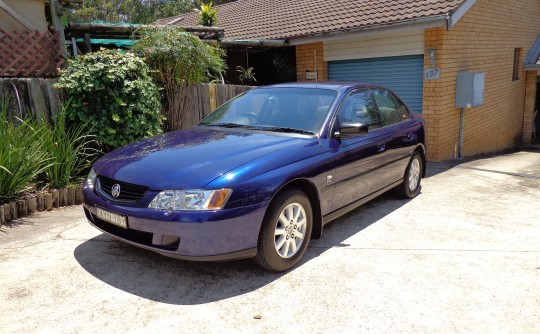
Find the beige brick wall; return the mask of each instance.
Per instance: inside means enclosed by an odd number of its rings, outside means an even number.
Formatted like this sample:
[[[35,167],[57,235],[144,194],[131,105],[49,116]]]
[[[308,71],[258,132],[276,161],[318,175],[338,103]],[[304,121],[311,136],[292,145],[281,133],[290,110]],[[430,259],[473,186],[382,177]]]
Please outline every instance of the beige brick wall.
[[[306,71],[312,71],[316,70],[318,73],[318,81],[328,81],[328,64],[324,60],[324,54],[323,43],[321,42],[319,43],[314,43],[296,46],[296,55],[297,77],[297,81],[306,81]]]
[[[465,110],[464,151],[465,156],[491,152],[512,147],[529,138],[523,133],[524,123],[524,111],[526,106],[525,97],[527,76],[522,67],[523,60],[540,31],[540,0],[478,0],[457,24],[449,32],[442,28],[425,29],[425,49],[437,47],[437,66],[441,68],[441,79],[437,81],[424,81],[424,114],[428,127],[428,158],[432,161],[440,161],[452,158],[459,139],[460,110],[455,107],[455,87],[457,71],[486,72],[486,77],[484,103],[481,107]],[[522,48],[520,63],[519,80],[512,81],[514,48]],[[426,67],[431,66],[426,58]]]
[[[428,145],[427,156],[428,160],[433,161],[438,161],[440,154],[440,138],[442,130],[447,131],[444,124],[440,124],[445,121],[445,115],[440,112],[440,101],[443,100],[442,80],[430,80],[424,81],[423,102],[423,115],[426,122],[427,130],[427,147]],[[441,66],[441,58],[439,50],[442,50],[443,43],[445,35],[445,28],[425,29],[425,45],[426,51],[432,48],[437,49],[436,58],[436,62],[435,66]],[[424,68],[433,67],[426,55],[424,62]]]

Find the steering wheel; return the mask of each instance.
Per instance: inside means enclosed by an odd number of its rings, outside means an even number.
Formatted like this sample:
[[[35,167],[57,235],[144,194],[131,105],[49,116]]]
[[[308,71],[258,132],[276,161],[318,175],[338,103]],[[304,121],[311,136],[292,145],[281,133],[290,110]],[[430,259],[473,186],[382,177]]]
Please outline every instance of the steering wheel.
[[[253,112],[252,112],[241,113],[243,114],[239,115],[241,117],[245,117],[249,119],[251,124],[252,123],[255,124],[260,123],[261,120],[260,119],[258,115]]]

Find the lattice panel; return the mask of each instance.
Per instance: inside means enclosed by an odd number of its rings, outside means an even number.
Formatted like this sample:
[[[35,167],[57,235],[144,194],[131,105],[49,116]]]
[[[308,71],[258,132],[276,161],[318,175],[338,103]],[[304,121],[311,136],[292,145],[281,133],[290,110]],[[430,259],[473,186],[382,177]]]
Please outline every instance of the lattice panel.
[[[44,32],[23,30],[17,31],[5,31],[0,28],[0,77],[49,77],[56,76],[58,67],[59,68],[64,64],[65,60],[62,56],[59,45],[59,33]]]

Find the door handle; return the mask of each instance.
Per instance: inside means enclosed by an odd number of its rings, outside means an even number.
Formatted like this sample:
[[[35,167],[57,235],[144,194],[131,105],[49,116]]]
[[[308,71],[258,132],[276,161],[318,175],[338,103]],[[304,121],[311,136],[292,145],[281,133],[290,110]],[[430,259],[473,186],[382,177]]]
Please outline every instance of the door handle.
[[[407,137],[407,141],[411,142],[415,142],[417,138],[416,133],[412,132],[410,133],[408,133],[406,139]]]

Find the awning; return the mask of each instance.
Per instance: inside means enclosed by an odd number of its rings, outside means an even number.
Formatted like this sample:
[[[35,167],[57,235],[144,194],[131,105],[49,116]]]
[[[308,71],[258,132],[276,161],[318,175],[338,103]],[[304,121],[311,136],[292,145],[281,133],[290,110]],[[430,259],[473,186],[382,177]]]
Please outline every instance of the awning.
[[[121,48],[129,48],[134,45],[134,40],[128,39],[104,39],[106,38],[97,39],[91,38],[89,42],[93,45],[110,45],[115,46]],[[84,42],[82,38],[78,38],[77,40],[76,38],[76,43],[82,43]]]
[[[529,52],[524,62],[524,70],[527,71],[540,71],[540,37],[539,35],[536,41]]]

